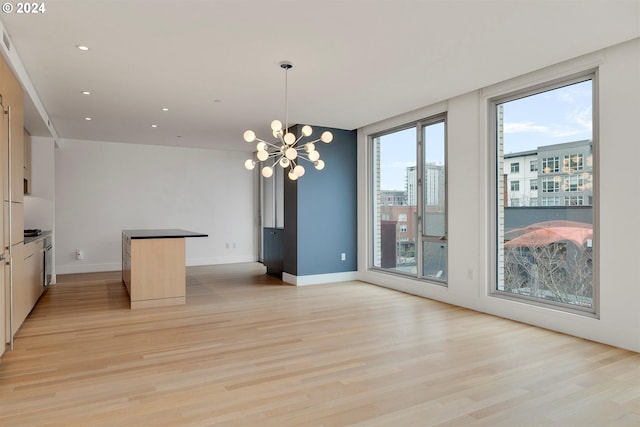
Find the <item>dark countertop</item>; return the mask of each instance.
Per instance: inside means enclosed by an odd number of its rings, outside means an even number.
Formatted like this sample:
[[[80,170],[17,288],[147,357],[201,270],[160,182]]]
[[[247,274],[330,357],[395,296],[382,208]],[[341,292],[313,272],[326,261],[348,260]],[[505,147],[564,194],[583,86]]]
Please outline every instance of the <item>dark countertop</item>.
[[[207,234],[200,233],[179,229],[135,229],[121,231],[132,239],[149,239],[172,238],[199,237],[208,237]]]
[[[52,232],[50,231],[41,231],[43,232],[39,235],[35,236],[25,236],[24,239],[24,243],[25,245],[32,242],[49,237],[51,236]]]

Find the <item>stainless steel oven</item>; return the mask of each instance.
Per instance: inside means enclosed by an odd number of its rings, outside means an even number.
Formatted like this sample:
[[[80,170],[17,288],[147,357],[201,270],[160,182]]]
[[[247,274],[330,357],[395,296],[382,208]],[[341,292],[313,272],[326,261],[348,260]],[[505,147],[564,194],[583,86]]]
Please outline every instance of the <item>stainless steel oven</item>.
[[[43,281],[43,285],[45,289],[51,283],[52,273],[52,261],[53,263],[52,254],[52,244],[51,237],[46,237],[44,240],[44,256]]]

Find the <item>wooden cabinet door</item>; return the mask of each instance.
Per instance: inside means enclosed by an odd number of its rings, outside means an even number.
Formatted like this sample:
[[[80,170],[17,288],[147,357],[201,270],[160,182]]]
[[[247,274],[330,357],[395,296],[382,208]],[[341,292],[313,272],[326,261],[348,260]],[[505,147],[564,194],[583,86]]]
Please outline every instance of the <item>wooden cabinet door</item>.
[[[12,201],[22,203],[24,199],[24,183],[23,176],[24,164],[23,160],[24,156],[24,147],[23,143],[24,133],[24,96],[22,88],[4,60],[0,62],[2,69],[0,73],[0,94],[2,97],[2,105],[6,114],[3,115],[2,128],[0,131],[0,138],[3,144],[8,144],[6,147],[6,156],[3,145],[3,157],[7,157],[10,149],[11,155],[11,175],[8,182],[4,184],[7,189],[10,183],[12,194]],[[7,169],[3,169],[5,176],[8,175],[8,164]],[[6,191],[4,196],[7,197]]]

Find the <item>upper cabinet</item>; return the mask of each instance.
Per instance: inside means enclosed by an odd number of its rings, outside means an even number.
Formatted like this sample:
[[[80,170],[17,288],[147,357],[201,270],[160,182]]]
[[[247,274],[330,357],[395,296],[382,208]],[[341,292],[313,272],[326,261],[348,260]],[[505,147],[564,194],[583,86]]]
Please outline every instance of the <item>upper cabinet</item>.
[[[0,57],[0,96],[2,112],[2,120],[0,126],[0,139],[2,146],[2,170],[4,175],[3,184],[3,190],[4,200],[9,201],[10,194],[12,202],[22,203],[24,199],[24,165],[23,161],[24,155],[24,147],[23,143],[24,133],[24,97],[22,89],[18,81],[4,59]],[[11,195],[9,191],[9,185],[11,185]],[[12,160],[9,165],[9,156]]]
[[[32,179],[31,168],[31,136],[25,129],[23,135],[23,143],[24,147],[23,154],[23,171],[24,195],[31,194]]]

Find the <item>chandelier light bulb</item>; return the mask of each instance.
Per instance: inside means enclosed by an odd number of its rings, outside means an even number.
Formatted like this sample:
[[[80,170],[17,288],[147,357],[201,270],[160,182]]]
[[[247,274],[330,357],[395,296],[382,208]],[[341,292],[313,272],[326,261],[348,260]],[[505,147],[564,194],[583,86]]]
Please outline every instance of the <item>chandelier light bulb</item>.
[[[282,135],[282,131],[273,131],[272,133],[274,137],[274,138],[279,139],[280,139]]]
[[[255,167],[256,163],[254,160],[250,159],[249,159],[245,161],[244,165],[247,170],[253,170]]]
[[[276,119],[271,122],[271,129],[275,132],[281,131],[282,129],[282,122]]]
[[[308,157],[310,161],[314,162],[320,159],[320,155],[318,151],[313,151],[308,153]]]
[[[301,177],[304,175],[305,171],[304,167],[301,165],[297,165],[293,170],[297,177]]]
[[[317,170],[321,170],[324,169],[325,165],[324,161],[322,160],[317,160],[315,163],[315,167]]]
[[[257,152],[257,157],[260,161],[264,161],[268,159],[269,155],[267,151],[266,150],[262,150]]]
[[[294,171],[292,169],[288,174],[289,179],[293,181],[297,180],[298,178],[298,177]]]
[[[291,147],[290,146],[287,150],[286,148],[285,154],[286,158],[290,160],[295,160],[297,157],[297,151],[295,148]]]
[[[295,141],[296,139],[294,134],[289,132],[290,133],[285,134],[284,139],[285,143],[288,145],[292,145]]]
[[[333,140],[333,136],[331,132],[327,131],[326,131],[322,133],[320,140],[325,143],[329,143]]]
[[[247,142],[253,142],[256,138],[256,137],[255,133],[251,130],[248,130],[244,132],[244,140]]]
[[[266,143],[261,141],[256,146],[257,151],[263,151],[267,150],[267,145]]]
[[[285,168],[289,166],[290,164],[290,160],[285,157],[284,157],[280,159],[279,163],[282,168]]]
[[[266,178],[270,178],[273,174],[273,169],[269,166],[265,166],[262,170],[262,175]]]
[[[312,127],[308,125],[304,125],[306,126],[303,126],[301,132],[303,136],[307,137],[311,135],[312,133]]]
[[[305,151],[308,153],[315,151],[315,144],[311,142],[305,144]]]

